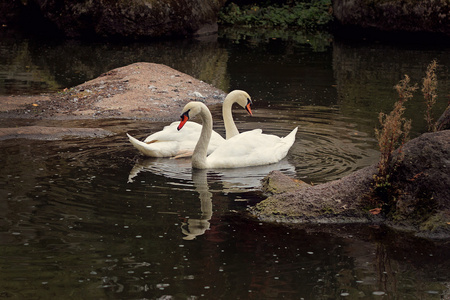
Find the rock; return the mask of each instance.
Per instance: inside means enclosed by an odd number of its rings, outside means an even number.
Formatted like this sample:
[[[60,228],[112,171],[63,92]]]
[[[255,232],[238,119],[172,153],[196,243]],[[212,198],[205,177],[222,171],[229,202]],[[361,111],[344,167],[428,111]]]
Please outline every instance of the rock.
[[[368,222],[372,220],[372,216],[362,211],[361,203],[364,195],[367,191],[372,181],[372,176],[376,171],[376,166],[371,166],[358,171],[338,180],[322,184],[310,186],[306,185],[300,186],[294,186],[294,190],[290,190],[286,192],[273,195],[258,204],[250,210],[255,215],[262,220],[289,223],[341,223]],[[275,182],[286,181],[288,186],[292,184],[292,179],[286,179],[287,176],[276,173],[271,173],[265,181],[272,181],[272,177]]]
[[[438,131],[443,130],[449,130],[450,128],[450,105],[449,105],[441,116],[437,121],[436,124],[436,128]]]
[[[426,133],[417,138],[412,140],[404,145],[401,150],[394,159],[398,161],[394,169],[392,176],[392,183],[401,191],[401,195],[396,203],[395,211],[393,217],[396,221],[391,220],[392,224],[405,222],[417,226],[418,232],[423,232],[430,231],[436,234],[450,234],[450,130],[446,130],[433,133]]]
[[[394,32],[395,31],[418,32],[438,33],[450,35],[450,2],[446,0],[427,0],[423,1],[409,0],[402,1],[390,0],[377,0],[368,2],[363,0],[337,0],[333,2],[333,12],[336,19],[340,24],[344,25],[357,26],[363,28]]]
[[[394,208],[388,215],[374,215],[369,212],[370,205],[368,201],[374,183],[373,175],[377,173],[377,165],[367,167],[338,180],[314,186],[307,186],[300,188],[295,185],[286,192],[273,195],[251,208],[250,213],[261,220],[288,223],[307,223],[311,224],[330,223],[364,223],[373,222],[413,231],[418,235],[436,238],[450,238],[450,130],[424,134],[406,143],[394,157],[395,166],[389,182],[400,192]],[[292,185],[292,179],[288,179],[277,173],[271,173],[264,182],[276,182],[285,181],[287,186]]]
[[[263,191],[267,194],[279,194],[299,189],[310,186],[310,185],[300,180],[294,179],[284,174],[277,170],[270,172],[262,181],[262,187]]]
[[[57,93],[45,95],[17,96],[0,96],[0,119],[19,118],[41,120],[59,120],[111,118],[132,119],[144,119],[154,121],[166,121],[171,122],[179,120],[179,114],[183,106],[189,101],[198,100],[193,93],[196,92],[202,95],[202,101],[214,111],[220,111],[221,103],[225,96],[224,92],[206,83],[164,65],[148,63],[136,63],[131,65],[111,70],[92,80],[72,88]],[[19,138],[47,140],[59,140],[69,136],[77,138],[89,138],[109,136],[114,133],[98,128],[68,128],[65,121],[62,126],[51,127],[45,126],[29,126],[0,128],[0,140]],[[8,121],[2,123],[8,124]]]
[[[113,135],[113,133],[109,131],[105,130],[101,128],[70,128],[58,127],[36,126],[24,126],[22,127],[0,128],[0,140],[23,138],[25,139],[46,140],[60,140],[66,137],[87,138],[100,138],[108,136]]]
[[[12,0],[12,4],[5,6],[5,12],[0,13],[0,19],[14,21],[18,10],[18,5],[22,6],[22,13],[27,13],[35,16],[34,21],[38,20],[42,22],[48,21],[60,32],[69,37],[103,37],[152,38],[172,36],[190,36],[198,34],[208,34],[217,29],[217,15],[226,0],[171,0],[163,1],[145,0],[111,1],[101,0],[97,1],[85,0],[34,0],[22,1]],[[35,22],[29,22],[28,26],[39,26],[44,24],[35,24]]]
[[[181,110],[186,103],[193,100],[200,100],[193,95],[195,91],[203,96],[202,101],[208,105],[220,104],[226,96],[224,92],[206,83],[164,65],[149,63],[135,63],[127,66],[111,70],[94,79],[72,88],[53,94],[29,97],[0,97],[0,117],[17,118],[72,119],[116,118],[131,119],[147,119],[157,121],[177,121]]]

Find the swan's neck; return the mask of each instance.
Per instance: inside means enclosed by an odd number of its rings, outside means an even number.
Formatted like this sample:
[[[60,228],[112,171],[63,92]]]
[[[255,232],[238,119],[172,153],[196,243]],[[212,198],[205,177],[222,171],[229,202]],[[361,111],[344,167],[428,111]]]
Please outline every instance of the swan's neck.
[[[212,130],[213,124],[211,113],[207,109],[201,111],[200,116],[202,120],[202,128],[200,136],[193,153],[192,160],[192,167],[198,169],[203,169],[207,168],[206,157],[207,159],[207,150],[210,139],[212,134]]]
[[[226,139],[229,139],[234,136],[239,134],[239,132],[234,122],[232,114],[232,106],[234,102],[228,96],[224,101],[222,108],[222,111],[224,123],[226,134]]]

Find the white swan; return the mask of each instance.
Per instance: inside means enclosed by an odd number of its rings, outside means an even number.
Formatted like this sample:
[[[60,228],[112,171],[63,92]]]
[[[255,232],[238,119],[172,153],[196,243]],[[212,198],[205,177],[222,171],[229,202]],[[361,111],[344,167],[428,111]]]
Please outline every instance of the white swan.
[[[144,155],[152,157],[182,157],[191,156],[197,140],[199,138],[202,126],[194,122],[188,122],[185,126],[186,132],[181,133],[177,131],[178,122],[174,122],[169,125],[164,127],[164,129],[149,136],[142,142],[127,133],[128,138],[135,148],[136,148]],[[252,115],[250,105],[252,104],[250,96],[245,91],[239,90],[234,90],[227,95],[223,102],[222,111],[227,140],[228,139],[239,134],[239,132],[233,120],[232,113],[232,104],[237,103],[244,108]],[[210,143],[208,149],[208,153],[212,152],[221,144],[225,141],[224,137],[213,131]]]
[[[189,119],[199,115],[202,120],[202,131],[194,150],[192,157],[192,167],[197,169],[218,168],[233,168],[263,165],[275,163],[284,158],[295,141],[295,137],[298,127],[297,127],[285,137],[281,138],[274,135],[263,134],[261,129],[257,129],[239,134],[221,144],[214,152],[207,156],[208,145],[211,139],[213,122],[211,114],[208,108],[202,102],[189,102],[182,111],[181,120],[178,130],[182,129],[185,124]]]

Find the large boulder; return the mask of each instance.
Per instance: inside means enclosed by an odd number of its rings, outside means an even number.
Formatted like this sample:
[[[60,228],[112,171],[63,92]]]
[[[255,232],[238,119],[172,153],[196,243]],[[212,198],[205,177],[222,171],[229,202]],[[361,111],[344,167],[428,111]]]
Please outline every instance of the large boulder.
[[[164,65],[140,62],[111,70],[96,78],[74,87],[60,92],[46,95],[16,96],[0,96],[0,118],[33,118],[44,119],[48,118],[65,120],[70,119],[86,119],[109,118],[143,119],[155,121],[174,121],[179,120],[179,113],[188,101],[201,101],[209,106],[213,110],[222,102],[225,96],[224,92],[204,82]]]
[[[396,189],[400,190],[400,195],[396,201],[394,211],[391,222],[395,225],[401,225],[404,221],[408,227],[411,224],[416,225],[419,231],[433,231],[438,233],[443,231],[450,236],[450,130],[444,130],[432,133],[426,133],[404,145],[400,152],[397,153],[393,160],[398,162],[393,169],[391,180]]]
[[[335,18],[340,24],[387,31],[425,32],[450,34],[450,2],[447,0],[423,0],[425,1],[409,0],[400,1],[394,0],[375,0],[371,1],[361,0],[333,0],[333,10]]]
[[[12,4],[7,6],[4,11],[0,13],[0,19],[14,20],[13,16],[17,11],[17,6],[22,5],[22,11],[34,16],[39,22],[47,21],[60,32],[69,37],[121,37],[136,38],[178,36],[186,36],[198,34],[207,34],[213,32],[217,29],[217,15],[226,0],[167,0],[163,1],[151,0],[131,0],[127,1],[105,0],[94,1],[90,0],[36,0],[22,1],[12,0]],[[40,26],[30,21],[30,26]]]

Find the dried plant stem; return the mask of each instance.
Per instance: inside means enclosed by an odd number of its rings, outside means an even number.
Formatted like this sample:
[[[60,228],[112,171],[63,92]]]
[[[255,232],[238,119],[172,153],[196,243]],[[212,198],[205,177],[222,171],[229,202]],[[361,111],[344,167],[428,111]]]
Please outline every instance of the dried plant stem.
[[[435,71],[436,71],[437,63],[434,59],[427,68],[426,75],[423,79],[422,94],[423,92],[425,102],[427,107],[425,117],[426,123],[427,121],[428,131],[436,131],[436,125],[433,121],[432,112],[432,106],[436,103],[437,93],[436,94],[437,86],[437,79]]]
[[[394,109],[388,114],[380,113],[379,118],[381,129],[376,129],[375,131],[381,153],[378,168],[379,172],[378,177],[383,180],[386,180],[386,177],[389,173],[389,169],[392,159],[394,150],[407,141],[412,121],[404,119],[403,114],[405,110],[404,103],[413,97],[413,92],[417,89],[417,85],[411,86],[409,84],[411,79],[405,74],[405,78],[398,83],[395,87],[399,95],[399,99],[394,105]]]

